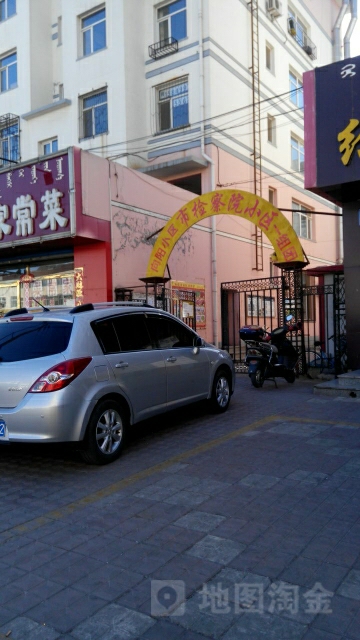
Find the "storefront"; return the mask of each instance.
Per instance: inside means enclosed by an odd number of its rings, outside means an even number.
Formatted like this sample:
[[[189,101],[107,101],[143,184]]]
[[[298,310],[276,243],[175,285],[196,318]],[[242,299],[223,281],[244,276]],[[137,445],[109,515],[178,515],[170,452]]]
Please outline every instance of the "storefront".
[[[109,266],[110,244],[110,221],[87,215],[83,212],[82,199],[81,152],[77,149],[71,149],[48,158],[44,161],[18,165],[0,174],[0,311],[2,315],[11,309],[21,306],[30,307],[39,305],[54,306],[81,304],[84,300],[84,262],[86,266],[87,295],[99,300],[111,299],[111,270]]]

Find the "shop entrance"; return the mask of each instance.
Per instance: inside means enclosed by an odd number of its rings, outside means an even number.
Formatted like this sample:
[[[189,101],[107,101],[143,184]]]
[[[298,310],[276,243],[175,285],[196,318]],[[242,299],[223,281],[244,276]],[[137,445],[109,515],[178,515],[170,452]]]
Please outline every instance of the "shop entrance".
[[[27,257],[22,260],[5,260],[0,262],[0,311],[1,315],[15,308],[24,307],[38,307],[36,301],[47,307],[67,305],[68,306],[76,306],[76,274],[74,268],[73,255],[65,256],[60,255],[56,258]]]

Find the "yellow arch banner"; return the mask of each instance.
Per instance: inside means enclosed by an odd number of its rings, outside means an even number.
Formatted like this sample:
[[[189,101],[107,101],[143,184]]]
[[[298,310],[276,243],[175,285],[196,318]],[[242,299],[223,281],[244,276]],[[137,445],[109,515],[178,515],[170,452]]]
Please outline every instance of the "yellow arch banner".
[[[236,215],[248,220],[258,226],[264,233],[274,247],[275,253],[273,260],[277,264],[290,267],[290,265],[303,266],[308,263],[298,238],[292,226],[282,213],[269,202],[254,194],[238,190],[224,189],[210,192],[195,198],[176,212],[161,231],[154,245],[147,268],[146,278],[162,278],[171,253],[176,243],[185,232],[193,225],[206,218],[214,215],[225,214]]]

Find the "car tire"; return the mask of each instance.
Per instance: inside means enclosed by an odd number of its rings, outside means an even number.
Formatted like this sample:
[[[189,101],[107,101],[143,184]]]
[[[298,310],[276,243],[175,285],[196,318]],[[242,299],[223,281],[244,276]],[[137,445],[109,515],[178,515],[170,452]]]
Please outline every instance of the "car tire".
[[[128,423],[126,413],[121,405],[113,400],[109,399],[100,402],[94,410],[89,421],[83,446],[80,452],[84,461],[90,464],[104,465],[112,462],[117,459],[120,455],[123,445],[125,433]]]
[[[231,395],[231,378],[229,373],[223,370],[221,370],[216,373],[213,383],[212,392],[210,402],[213,412],[218,413],[222,413],[226,411],[230,403]]]

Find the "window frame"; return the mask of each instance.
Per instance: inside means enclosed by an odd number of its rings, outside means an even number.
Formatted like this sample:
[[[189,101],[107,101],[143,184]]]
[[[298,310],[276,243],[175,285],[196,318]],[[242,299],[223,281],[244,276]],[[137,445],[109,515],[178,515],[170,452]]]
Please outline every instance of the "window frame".
[[[105,87],[100,89],[83,95],[79,97],[80,105],[80,140],[85,140],[90,139],[96,137],[100,135],[108,134],[109,130],[108,105],[108,96],[107,87]],[[95,109],[104,105],[106,105],[106,130],[96,131]],[[103,94],[106,94],[106,101],[90,107],[85,108],[84,105],[85,100],[90,99],[93,97]],[[85,131],[86,127],[84,113],[92,110],[92,135],[85,135]]]
[[[268,189],[268,201],[275,207],[277,207],[277,189],[274,188],[269,186]]]
[[[298,237],[303,239],[312,240],[313,238],[312,210],[310,208],[295,200],[292,200],[292,225]],[[305,234],[303,232],[305,226]]]
[[[8,158],[8,162],[0,159],[0,168],[5,167],[13,163],[10,161],[14,161],[18,162],[20,159],[20,126],[19,121],[10,123],[8,127],[2,127],[0,130],[0,158]],[[3,132],[7,132],[8,129],[9,131],[3,137]],[[15,144],[13,143],[13,139],[15,139]],[[15,131],[14,129],[18,129]]]
[[[290,95],[289,93],[290,102],[299,108],[304,109],[303,87],[303,83],[298,74],[291,69],[289,69],[289,85]]]
[[[18,87],[17,66],[17,50],[13,50],[0,57],[0,94],[1,94],[14,89]],[[15,83],[9,86],[9,70],[13,67],[15,67],[15,74],[16,76]],[[4,62],[13,57],[15,55],[15,61],[12,61],[7,64],[3,65]],[[7,78],[6,79],[6,88],[3,88],[3,77]]]
[[[9,15],[9,4],[10,0],[0,0],[0,23],[5,21],[17,14],[16,7],[16,0],[12,0],[14,5],[14,10]],[[1,9],[3,6],[5,10],[4,9],[3,15],[5,15],[5,17],[1,17],[2,14]]]
[[[303,19],[299,16],[293,8],[288,7],[288,20],[290,19],[294,21],[295,25],[295,30],[296,32],[294,36],[297,42],[301,47],[305,46],[307,42],[307,38],[309,37],[309,30]]]
[[[156,101],[156,132],[158,134],[186,127],[190,125],[189,110],[189,76],[182,76],[182,77],[162,84],[155,87]],[[187,122],[174,126],[174,108],[176,108],[175,101],[179,99],[179,95],[186,97],[186,103],[184,102],[187,106]],[[187,88],[186,92],[167,96],[162,99],[161,96],[161,92],[171,91],[171,90],[181,86],[185,84]],[[166,120],[166,113],[162,114],[163,110],[160,105],[170,104],[168,118],[170,127],[162,126],[162,119]]]
[[[304,173],[304,142],[299,138],[293,134],[291,134],[291,167],[293,171]],[[293,153],[296,152],[296,158]]]
[[[197,334],[189,327],[181,322],[177,319],[162,315],[158,315],[154,313],[145,313],[147,327],[154,349],[158,350],[177,349],[193,349],[196,343]],[[160,341],[158,327],[159,328],[174,329],[165,336],[165,331],[161,339],[163,342]],[[171,338],[176,339],[176,342],[171,343]]]
[[[156,7],[156,26],[157,38],[162,42],[174,37],[178,41],[183,40],[187,38],[187,7],[186,0],[172,0]],[[181,37],[177,37],[172,34],[176,32],[173,28],[172,17],[180,14],[181,13],[185,13],[185,33]],[[177,4],[177,2],[183,2],[184,6],[180,7],[179,9],[174,11],[173,13],[169,13],[159,17],[159,13],[167,7]],[[162,33],[163,29],[162,24],[167,24],[166,30],[166,35]]]
[[[267,141],[271,144],[275,146],[276,146],[276,118],[270,114],[268,114],[267,117]]]
[[[79,17],[80,45],[80,57],[87,57],[103,50],[107,47],[106,20],[106,9],[105,5],[101,5],[95,9],[93,8],[89,11]],[[104,45],[94,50],[94,27],[104,23]],[[94,23],[84,26],[84,21],[103,12],[105,16]],[[85,39],[85,33],[90,33],[90,50],[86,52]]]
[[[41,148],[41,154],[39,155],[45,156],[50,155],[57,152],[59,148],[58,145],[58,137],[56,136],[52,138],[50,138],[40,142]],[[51,149],[47,152],[45,150],[45,145],[50,145]],[[53,145],[56,141],[56,149],[53,148]]]
[[[275,74],[275,62],[274,47],[268,42],[266,42],[265,45],[265,68],[273,74]]]

